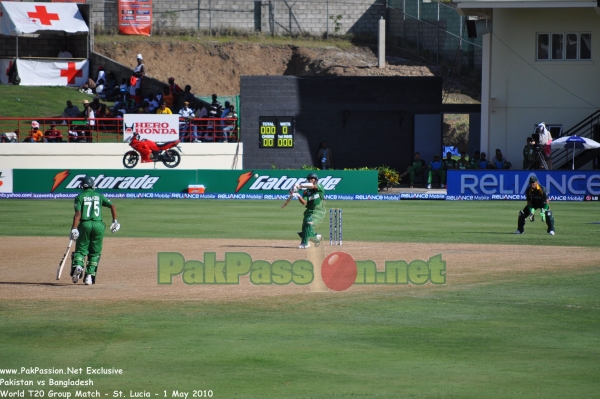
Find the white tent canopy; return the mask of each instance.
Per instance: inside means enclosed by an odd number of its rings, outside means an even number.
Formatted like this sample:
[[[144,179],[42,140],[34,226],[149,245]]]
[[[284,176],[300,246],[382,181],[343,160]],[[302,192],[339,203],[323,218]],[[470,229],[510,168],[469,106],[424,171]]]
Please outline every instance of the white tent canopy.
[[[89,29],[75,3],[65,3],[5,2],[0,2],[0,34],[4,35],[17,36],[24,34],[37,33],[48,31],[60,31],[70,33],[89,33]]]

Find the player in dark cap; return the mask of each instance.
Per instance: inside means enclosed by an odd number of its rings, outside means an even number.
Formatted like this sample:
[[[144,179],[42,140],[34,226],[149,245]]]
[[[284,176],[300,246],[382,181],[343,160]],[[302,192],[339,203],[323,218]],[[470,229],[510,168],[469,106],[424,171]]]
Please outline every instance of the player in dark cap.
[[[527,205],[520,211],[518,221],[518,228],[515,232],[515,234],[523,234],[525,222],[528,216],[533,215],[535,209],[540,209],[542,221],[546,223],[547,227],[547,233],[551,235],[555,234],[553,213],[549,208],[549,198],[545,188],[540,184],[535,176],[531,176],[529,179],[529,184],[526,190]]]

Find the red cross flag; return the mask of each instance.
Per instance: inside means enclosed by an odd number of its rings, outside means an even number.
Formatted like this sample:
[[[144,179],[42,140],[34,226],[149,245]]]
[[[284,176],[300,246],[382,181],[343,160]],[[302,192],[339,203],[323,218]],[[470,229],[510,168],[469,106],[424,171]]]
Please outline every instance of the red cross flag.
[[[87,33],[89,30],[78,9],[77,4],[71,3],[59,3],[7,2],[0,2],[0,34],[14,36],[27,33],[33,33],[41,31],[61,31],[71,33]]]
[[[17,59],[17,67],[22,86],[74,86],[78,87],[87,82],[89,75],[89,60],[75,61],[33,60]]]

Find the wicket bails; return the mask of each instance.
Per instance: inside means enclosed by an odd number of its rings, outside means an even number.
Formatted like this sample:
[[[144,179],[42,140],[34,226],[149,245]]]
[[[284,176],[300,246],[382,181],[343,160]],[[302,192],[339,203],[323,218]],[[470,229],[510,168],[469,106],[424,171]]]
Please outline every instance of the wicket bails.
[[[330,245],[342,245],[342,212],[342,208],[330,208],[330,229],[329,231]]]

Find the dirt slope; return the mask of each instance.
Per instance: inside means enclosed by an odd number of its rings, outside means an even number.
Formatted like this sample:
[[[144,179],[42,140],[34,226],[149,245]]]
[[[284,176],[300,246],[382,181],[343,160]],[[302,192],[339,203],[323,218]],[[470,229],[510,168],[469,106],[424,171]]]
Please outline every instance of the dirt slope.
[[[239,94],[240,76],[259,75],[287,75],[310,76],[320,75],[341,76],[440,76],[441,72],[440,68],[427,66],[400,58],[388,58],[386,68],[382,69],[377,68],[377,56],[367,47],[356,47],[343,51],[336,47],[331,47],[311,49],[288,45],[279,46],[241,43],[221,44],[205,44],[181,42],[151,42],[145,41],[134,43],[112,43],[96,44],[95,51],[132,68],[136,65],[136,54],[143,54],[148,75],[165,82],[172,76],[181,87],[189,83],[194,93],[201,96],[217,93],[221,96]]]

